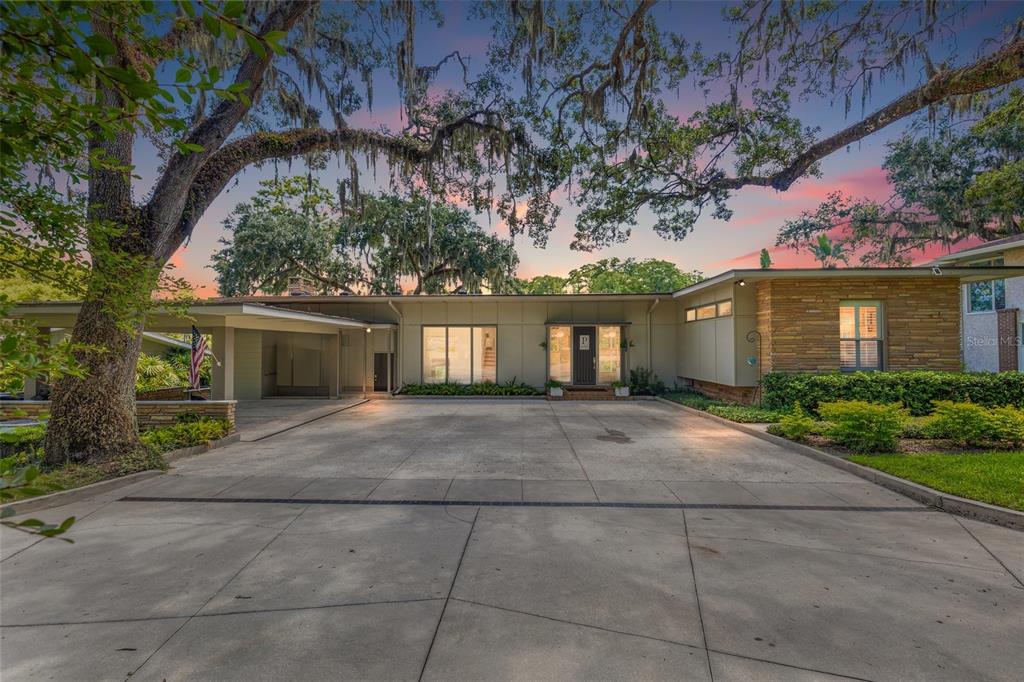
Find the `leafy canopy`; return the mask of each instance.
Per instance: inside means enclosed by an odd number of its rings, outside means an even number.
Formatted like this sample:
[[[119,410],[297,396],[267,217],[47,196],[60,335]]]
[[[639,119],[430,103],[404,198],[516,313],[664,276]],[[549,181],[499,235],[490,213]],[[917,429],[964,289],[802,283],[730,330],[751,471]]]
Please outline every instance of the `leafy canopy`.
[[[224,223],[231,235],[213,258],[221,294],[231,296],[257,293],[278,294],[286,290],[290,277],[303,277],[322,293],[355,293],[388,294],[400,291],[403,280],[412,279],[413,293],[504,292],[509,287],[519,260],[511,243],[481,230],[467,211],[448,204],[432,204],[420,193],[407,200],[394,194],[362,197],[360,207],[338,207],[337,199],[313,178],[292,177],[277,181],[265,181],[251,201],[239,205]]]

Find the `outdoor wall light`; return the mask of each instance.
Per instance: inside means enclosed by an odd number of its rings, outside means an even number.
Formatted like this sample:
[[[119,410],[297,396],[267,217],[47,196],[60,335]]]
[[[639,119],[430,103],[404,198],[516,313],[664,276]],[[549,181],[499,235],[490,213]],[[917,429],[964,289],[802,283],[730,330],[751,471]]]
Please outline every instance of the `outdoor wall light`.
[[[737,281],[737,286],[743,287],[746,286],[746,283],[744,279],[741,279]]]
[[[366,333],[368,334],[372,333],[372,329],[370,328],[366,328]]]

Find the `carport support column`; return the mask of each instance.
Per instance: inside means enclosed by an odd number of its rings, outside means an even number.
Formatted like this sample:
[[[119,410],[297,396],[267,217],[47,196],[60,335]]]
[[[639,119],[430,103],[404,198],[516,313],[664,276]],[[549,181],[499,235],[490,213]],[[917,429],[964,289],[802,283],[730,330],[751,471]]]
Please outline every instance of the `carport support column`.
[[[211,329],[213,352],[215,360],[212,370],[212,400],[233,400],[235,376],[234,368],[235,358],[235,329],[231,327],[219,327]]]
[[[328,336],[327,343],[325,370],[326,369],[329,396],[333,398],[338,397],[340,392],[339,387],[340,347],[340,331]]]
[[[25,400],[30,400],[35,396],[39,389],[40,380],[45,381],[45,377],[41,376],[32,376],[24,378],[23,393]],[[41,327],[37,328],[40,344],[49,346],[53,345],[52,333],[50,327]]]

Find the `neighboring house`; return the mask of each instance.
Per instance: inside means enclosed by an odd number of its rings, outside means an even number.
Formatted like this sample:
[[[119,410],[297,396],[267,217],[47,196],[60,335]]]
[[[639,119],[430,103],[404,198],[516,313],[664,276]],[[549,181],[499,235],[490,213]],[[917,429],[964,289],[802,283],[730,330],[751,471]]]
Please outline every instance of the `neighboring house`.
[[[193,306],[188,313],[198,328],[213,337],[213,352],[221,362],[213,368],[213,398],[249,399],[276,396],[333,396],[349,392],[390,392],[405,383],[517,381],[541,387],[549,377],[570,385],[595,386],[628,379],[631,368],[647,367],[669,385],[689,385],[708,394],[743,401],[752,399],[761,374],[768,371],[961,370],[961,287],[983,279],[1024,277],[1024,267],[926,267],[897,269],[850,269],[733,270],[672,293],[646,294],[367,296],[291,295],[210,300]],[[19,306],[14,313],[46,327],[69,327],[78,311],[77,303],[45,303]],[[156,315],[150,330],[184,331],[184,322],[170,315]]]
[[[1024,346],[1021,342],[1024,332],[1024,277],[1004,275],[995,269],[989,279],[963,283],[962,289],[962,308],[963,352],[965,367],[968,371],[1003,371],[1024,369]],[[935,259],[931,265],[938,267],[983,267],[1024,266],[1024,234],[989,242]]]

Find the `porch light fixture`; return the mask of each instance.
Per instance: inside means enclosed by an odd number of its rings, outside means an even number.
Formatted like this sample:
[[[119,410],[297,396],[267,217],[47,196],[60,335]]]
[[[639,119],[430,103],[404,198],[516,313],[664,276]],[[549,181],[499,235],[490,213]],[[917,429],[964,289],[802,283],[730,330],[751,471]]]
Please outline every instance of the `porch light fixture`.
[[[366,333],[368,334],[372,333],[372,329],[368,327],[366,329]]]
[[[746,283],[744,279],[741,279],[737,281],[737,286],[742,287],[746,286]]]

